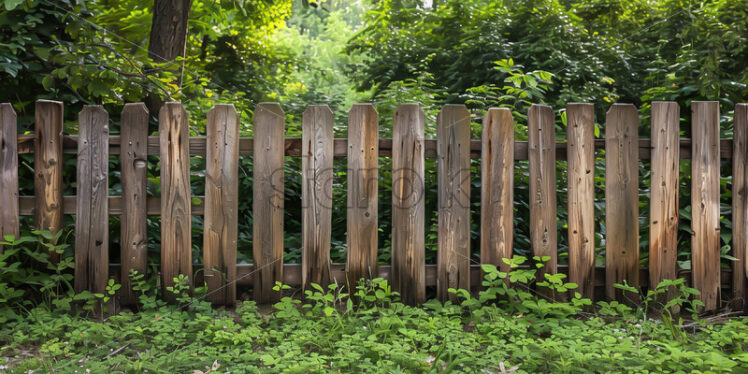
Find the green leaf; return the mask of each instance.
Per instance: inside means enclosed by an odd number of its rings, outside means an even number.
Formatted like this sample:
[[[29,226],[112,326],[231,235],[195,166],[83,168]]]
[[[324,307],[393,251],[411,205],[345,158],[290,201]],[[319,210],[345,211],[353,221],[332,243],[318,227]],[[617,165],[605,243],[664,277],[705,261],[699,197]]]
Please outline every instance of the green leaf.
[[[495,265],[489,264],[482,264],[481,266],[482,270],[486,273],[489,273],[497,271],[497,269]]]
[[[617,283],[613,285],[614,287],[622,290],[638,294],[638,290],[634,287],[630,286],[626,284],[617,284]]]
[[[268,354],[263,354],[261,357],[261,359],[264,365],[268,365],[269,366],[274,365],[276,362],[276,360],[272,355]]]
[[[324,314],[328,317],[330,317],[335,311],[335,309],[329,306],[328,306],[324,308]]]
[[[4,2],[6,10],[10,10],[9,11],[14,9],[23,3],[26,0],[5,0],[5,2]]]

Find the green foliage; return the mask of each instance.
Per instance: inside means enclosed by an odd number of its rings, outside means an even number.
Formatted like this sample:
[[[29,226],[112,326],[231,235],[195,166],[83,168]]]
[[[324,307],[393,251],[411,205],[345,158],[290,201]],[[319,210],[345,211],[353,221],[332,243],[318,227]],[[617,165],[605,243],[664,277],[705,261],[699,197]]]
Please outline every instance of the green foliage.
[[[0,101],[12,101],[21,112],[44,92],[48,92],[47,97],[65,101],[68,105],[101,103],[120,108],[126,102],[141,101],[149,94],[163,100],[182,100],[190,113],[201,119],[205,109],[218,102],[234,102],[240,112],[249,111],[249,104],[266,98],[269,91],[288,73],[279,62],[289,58],[286,50],[270,43],[274,32],[290,14],[291,1],[259,2],[237,1],[192,1],[185,58],[158,64],[149,58],[147,48],[150,29],[152,0],[111,1],[107,0],[66,1],[28,0],[21,6],[7,6],[0,13],[0,52],[7,58],[0,63],[0,70],[12,78],[8,80],[14,89],[7,91]]]
[[[301,115],[308,105],[317,104],[329,105],[335,116],[335,137],[347,137],[347,112],[353,104],[368,101],[369,92],[358,92],[346,71],[362,63],[363,57],[342,53],[349,36],[359,29],[361,25],[360,14],[364,12],[365,6],[362,0],[352,1],[328,0],[323,2],[317,7],[305,7],[298,1],[294,2],[293,12],[287,23],[287,27],[281,27],[274,36],[274,44],[282,48],[287,48],[294,57],[293,71],[289,75],[285,85],[273,88],[272,99],[282,102],[291,126],[287,130],[287,134],[300,135]]]
[[[84,312],[93,315],[98,311],[100,316],[107,311],[105,306],[121,286],[110,279],[105,289],[106,293],[93,293],[86,291],[78,293],[74,292],[72,283],[73,279],[72,270],[74,266],[73,257],[64,257],[57,263],[50,261],[50,254],[62,255],[68,246],[61,240],[67,231],[61,230],[55,236],[47,231],[34,231],[28,235],[16,239],[11,235],[7,235],[0,242],[0,324],[20,320],[30,310],[38,309],[53,310],[60,312]],[[80,306],[80,310],[76,310],[75,306]]]
[[[138,301],[143,310],[154,310],[166,305],[166,302],[160,299],[158,294],[155,290],[156,279],[146,279],[145,275],[140,273],[133,269],[132,268],[129,275],[131,282],[131,286],[136,295],[137,295]]]
[[[710,325],[698,320],[689,321],[675,315],[675,310],[694,311],[696,291],[685,286],[684,280],[666,281],[647,293],[639,310],[614,302],[599,302],[596,308],[574,291],[576,284],[564,282],[564,276],[547,274],[544,281],[536,282],[536,272],[548,258],[534,258],[535,268],[524,267],[529,261],[520,255],[504,261],[510,271],[503,272],[491,265],[484,265],[484,290],[475,297],[465,290],[451,290],[458,303],[430,301],[421,308],[404,305],[385,279],[362,280],[351,293],[334,283],[325,288],[313,283],[305,293],[305,302],[285,295],[271,313],[261,312],[253,302],[243,302],[233,310],[213,310],[201,286],[191,290],[185,275],[178,276],[166,291],[175,295],[178,303],[169,306],[160,300],[159,287],[134,270],[130,275],[134,291],[139,295],[138,315],[126,312],[104,318],[107,301],[121,288],[110,279],[104,294],[74,293],[70,285],[69,265],[52,265],[48,260],[48,251],[63,252],[63,246],[55,244],[61,237],[38,231],[33,237],[5,238],[0,256],[0,318],[0,353],[5,359],[5,370],[157,371],[168,366],[171,370],[213,372],[223,367],[233,372],[295,371],[406,371],[410,372],[500,370],[508,368],[522,372],[546,372],[655,371],[675,372],[686,369],[734,372],[748,361],[745,348],[748,344],[748,322],[744,319],[730,319],[723,325]],[[659,306],[663,321],[650,320],[647,307],[663,300],[663,294],[672,297]],[[291,287],[278,283],[274,289],[279,292],[289,291]],[[552,298],[540,296],[542,287],[553,291]],[[37,270],[41,266],[57,269],[53,275]],[[624,284],[617,287],[629,291],[638,291]]]
[[[184,305],[150,306],[136,314],[124,313],[110,317],[104,322],[53,312],[46,308],[32,308],[19,319],[0,326],[0,350],[9,371],[45,370],[102,372],[116,370],[128,372],[154,371],[205,372],[379,372],[530,372],[680,372],[684,371],[739,372],[748,362],[748,319],[734,318],[717,325],[670,320],[656,321],[613,303],[601,306],[598,312],[589,313],[571,302],[557,302],[533,296],[531,290],[536,269],[522,269],[528,259],[517,257],[505,261],[511,270],[506,273],[485,265],[485,290],[475,299],[466,290],[452,290],[460,303],[430,301],[421,308],[403,305],[384,279],[362,281],[351,295],[334,283],[326,288],[314,284],[305,293],[305,302],[286,296],[274,305],[274,312],[261,311],[253,301],[240,302],[234,310],[188,310],[190,305],[201,303],[202,296],[190,297],[178,281],[172,290],[183,296]],[[683,284],[672,282],[660,284],[659,290]],[[553,280],[554,287],[574,288],[569,284]],[[275,291],[289,291],[288,286],[276,284]],[[688,298],[692,292],[681,288],[683,297]]]
[[[458,97],[470,88],[503,80],[502,74],[492,69],[493,62],[512,58],[518,63],[533,69],[548,71],[558,75],[559,86],[549,95],[551,104],[573,98],[590,100],[617,95],[605,84],[606,72],[605,58],[587,60],[590,51],[603,54],[608,60],[615,59],[615,50],[586,32],[579,18],[555,0],[533,1],[506,1],[492,0],[462,1],[452,0],[437,2],[432,8],[406,6],[402,0],[379,1],[368,14],[367,27],[349,41],[349,52],[363,54],[369,58],[367,65],[355,75],[361,87],[377,86],[380,90],[392,82],[417,76],[423,72],[433,73],[433,82],[443,90],[448,101],[461,101]]]
[[[480,86],[468,88],[465,103],[481,110],[492,107],[505,107],[511,109],[515,124],[515,132],[521,140],[526,140],[527,128],[527,112],[532,104],[540,104],[544,102],[545,96],[552,82],[553,74],[546,71],[533,71],[525,73],[522,65],[515,65],[511,58],[494,62],[494,69],[503,72],[506,76],[502,87],[492,84],[485,84]]]

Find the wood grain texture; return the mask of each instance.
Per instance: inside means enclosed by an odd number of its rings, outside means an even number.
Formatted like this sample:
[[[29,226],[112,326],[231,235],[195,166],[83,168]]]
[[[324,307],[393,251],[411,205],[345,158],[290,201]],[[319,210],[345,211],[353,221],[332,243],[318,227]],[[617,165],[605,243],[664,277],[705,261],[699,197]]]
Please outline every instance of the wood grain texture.
[[[470,290],[470,160],[469,153],[471,129],[470,113],[464,105],[445,105],[437,117],[438,191],[438,250],[437,263],[438,267],[437,296],[440,300],[455,299],[455,295],[448,292],[449,288]]]
[[[308,289],[311,283],[316,283],[326,289],[332,280],[330,270],[330,252],[332,229],[332,202],[333,170],[333,128],[334,120],[333,113],[327,105],[316,105],[307,107],[302,117],[302,272],[302,283],[304,289]]]
[[[514,145],[514,125],[511,111],[507,108],[490,108],[483,120],[482,142],[481,179],[481,263],[498,266],[503,271],[507,271],[509,266],[503,262],[501,258],[511,258],[513,254],[513,219]]]
[[[423,145],[425,120],[423,111],[418,104],[404,104],[398,106],[395,112],[393,125],[392,188],[392,283],[394,291],[400,292],[402,301],[407,304],[416,305],[425,301],[425,219],[424,154]]]
[[[255,300],[261,304],[273,303],[280,299],[281,293],[272,290],[276,281],[283,281],[284,225],[284,138],[285,134],[284,123],[284,113],[278,103],[260,103],[255,111],[254,165],[253,176],[254,180],[253,191],[253,241],[254,263],[258,273],[255,278],[254,288]]]
[[[61,229],[63,212],[62,189],[62,171],[63,165],[62,142],[63,104],[57,101],[37,100],[35,110],[35,132],[34,149],[35,161],[34,166],[35,176],[34,187],[36,199],[34,214],[35,227],[40,230],[50,231],[54,235]],[[60,256],[55,253],[50,253],[50,260],[54,263],[59,262]]]
[[[109,249],[109,224],[107,199],[108,195],[108,171],[109,159],[107,138],[109,133],[108,114],[102,105],[86,105],[79,114],[79,148],[77,162],[77,199],[75,223],[75,266],[74,287],[77,293],[86,290],[96,293],[105,293],[108,279]]]
[[[122,286],[120,300],[123,305],[133,304],[137,302],[137,297],[131,287],[129,275],[132,269],[141,274],[146,274],[147,268],[147,195],[146,191],[147,173],[147,146],[149,115],[148,108],[142,103],[131,103],[125,105],[122,112],[120,130],[122,142],[122,151],[120,155],[122,195],[121,202],[121,258],[122,264],[121,282]],[[157,208],[160,209],[160,200]],[[112,214],[110,202],[110,213]]]
[[[622,290],[614,288],[613,284],[626,282],[633,287],[639,287],[639,246],[638,173],[638,113],[636,107],[630,104],[613,104],[607,113],[605,130],[606,148],[606,189],[605,193],[606,209],[606,293],[608,298],[620,301],[633,300],[636,296],[630,293],[623,294]]]
[[[205,211],[204,226],[204,273],[208,293],[206,299],[214,304],[233,305],[236,299],[236,277],[238,222],[239,148],[239,118],[233,104],[220,104],[213,107],[207,117],[207,138],[209,146],[207,150],[206,159]]]
[[[568,166],[568,226],[569,258],[569,281],[578,284],[578,291],[586,298],[594,299],[595,271],[595,217],[594,206],[595,198],[594,183],[595,165],[594,105],[587,103],[572,103],[567,106]]]
[[[528,114],[528,121],[530,212],[530,239],[532,250],[534,256],[551,258],[537,271],[537,278],[540,282],[545,280],[544,273],[554,274],[557,272],[558,232],[557,225],[556,170],[554,113],[550,106],[542,105],[531,105]],[[547,289],[539,289],[540,292],[550,291]]]
[[[651,130],[652,148],[651,177],[649,259],[649,285],[652,290],[664,279],[675,279],[677,266],[677,238],[679,211],[678,205],[679,171],[679,124],[680,108],[676,102],[652,102]]]
[[[191,199],[189,145],[188,141],[189,133],[189,126],[187,114],[181,103],[173,102],[167,102],[161,107],[159,115],[159,131],[161,142],[161,154],[160,158],[161,174],[161,267],[162,287],[167,300],[175,302],[174,294],[165,289],[174,284],[173,278],[182,275],[192,278],[191,218]]]
[[[738,258],[733,264],[733,275],[732,280],[733,298],[738,301],[738,307],[742,306],[743,310],[748,310],[748,288],[745,283],[748,275],[748,173],[746,169],[748,162],[748,104],[743,103],[735,105],[734,122],[732,200],[732,241],[733,257]]]
[[[7,235],[11,235],[15,237],[19,237],[19,198],[18,175],[17,138],[17,116],[11,104],[3,102],[0,106],[0,239]]]
[[[350,291],[355,289],[358,281],[362,278],[372,279],[377,277],[378,229],[378,114],[372,104],[355,104],[349,112],[348,123],[348,171],[347,180],[348,184],[347,205],[347,256],[346,277]]]
[[[692,235],[692,255],[693,287],[700,291],[699,299],[705,304],[704,309],[710,311],[718,309],[720,305],[720,226],[719,222],[720,208],[719,196],[720,192],[719,124],[719,103],[715,101],[707,102],[701,102],[693,101],[692,106],[692,134],[694,141],[692,145],[693,150],[691,196],[692,219],[691,223]]]

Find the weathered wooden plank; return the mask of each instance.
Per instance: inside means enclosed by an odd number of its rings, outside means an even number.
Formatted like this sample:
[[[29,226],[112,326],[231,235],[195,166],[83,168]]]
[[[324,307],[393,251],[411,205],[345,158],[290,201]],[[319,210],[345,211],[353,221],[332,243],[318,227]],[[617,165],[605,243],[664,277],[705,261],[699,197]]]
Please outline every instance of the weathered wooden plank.
[[[626,281],[630,286],[639,287],[638,267],[639,259],[638,188],[638,113],[636,107],[630,104],[613,104],[607,113],[605,133],[606,145],[606,189],[605,193],[606,205],[606,293],[609,299],[620,300],[633,299],[637,296],[629,293],[625,295],[621,290],[613,287],[614,283],[622,283]]]
[[[595,198],[594,183],[595,165],[594,105],[587,103],[572,103],[567,106],[568,164],[568,231],[569,253],[569,281],[578,284],[578,291],[586,298],[594,299],[595,271],[595,240],[594,231],[595,221],[594,204]]]
[[[284,144],[285,156],[301,156],[302,143],[301,138],[286,138]],[[189,139],[191,156],[205,156],[206,139],[202,136],[194,136]],[[18,135],[19,154],[33,154],[34,135]],[[334,140],[334,158],[347,158],[348,144],[348,139],[338,138]],[[514,148],[514,160],[528,160],[528,141],[516,141]],[[378,140],[379,156],[384,157],[392,157],[392,139],[383,138]],[[641,160],[650,159],[651,144],[650,139],[638,139],[639,155]],[[253,138],[240,138],[240,156],[252,156],[254,148]],[[732,139],[720,139],[720,158],[732,159]],[[63,140],[64,148],[67,153],[74,153],[77,148],[77,135],[64,135]],[[424,153],[426,158],[436,158],[437,140],[425,139],[424,144]],[[680,159],[691,159],[691,140],[683,137],[680,141]],[[148,155],[160,155],[159,137],[151,135],[148,139]],[[567,160],[567,142],[557,142],[555,146],[557,160]],[[479,159],[481,155],[481,140],[472,140],[470,146],[470,158]],[[116,155],[120,153],[120,136],[110,136],[110,155]],[[605,139],[595,139],[595,149],[605,149]]]
[[[254,165],[253,208],[253,239],[254,263],[258,272],[255,278],[254,291],[256,301],[262,304],[271,303],[280,299],[280,292],[272,291],[276,281],[282,281],[284,241],[283,229],[284,217],[284,151],[283,147],[285,134],[284,123],[284,114],[279,104],[275,103],[260,103],[255,111]]]
[[[720,186],[719,129],[719,103],[715,101],[707,102],[695,100],[692,104],[692,135],[694,140],[692,144],[693,153],[692,170],[691,200],[692,218],[691,224],[692,232],[692,254],[693,286],[700,291],[699,299],[705,304],[704,308],[709,311],[718,309],[720,305],[720,232],[719,215],[720,205],[719,200]]]
[[[677,264],[677,242],[678,220],[679,156],[678,152],[680,108],[676,102],[652,102],[651,130],[652,150],[651,173],[650,224],[649,255],[650,289],[654,289],[663,279],[675,279]]]
[[[378,114],[372,104],[356,104],[349,110],[347,151],[348,161],[347,231],[347,259],[346,274],[349,290],[354,291],[358,281],[362,278],[377,278],[378,227]]]
[[[499,266],[504,271],[508,271],[508,266],[500,259],[505,258],[511,258],[513,254],[513,211],[514,151],[514,125],[511,111],[507,108],[490,108],[484,118],[482,134],[481,194],[481,263]]]
[[[303,114],[302,121],[302,137],[303,141],[302,152],[302,283],[304,289],[308,289],[311,283],[315,283],[325,288],[332,281],[330,270],[330,250],[332,230],[332,202],[333,170],[333,128],[334,120],[333,113],[327,105],[315,105],[307,108]]]
[[[16,114],[11,104],[3,102],[0,106],[0,240],[7,235],[11,235],[17,238],[19,235],[19,198],[18,175],[17,138],[17,119]]]
[[[98,105],[86,105],[79,114],[79,135],[77,167],[77,199],[75,223],[75,258],[74,287],[77,293],[86,290],[96,293],[106,293],[109,260],[108,251],[109,238],[108,221],[108,172],[109,156],[108,152],[109,116],[105,109]]]
[[[534,257],[551,257],[537,273],[537,279],[541,282],[545,280],[544,273],[555,274],[557,270],[557,251],[558,234],[556,212],[557,212],[556,183],[555,130],[553,110],[549,105],[531,105],[528,114],[529,173],[530,187],[530,240]]]
[[[234,305],[236,298],[236,272],[238,227],[239,137],[239,119],[234,106],[230,104],[218,104],[208,113],[206,126],[208,145],[206,157],[205,213],[204,224],[204,274],[208,292],[205,298],[215,304]]]
[[[732,280],[733,298],[740,301],[744,310],[748,310],[748,288],[746,284],[746,276],[748,276],[748,173],[746,169],[748,162],[748,104],[743,103],[735,105],[734,122],[732,200],[732,242],[733,256],[738,259],[733,264],[733,275]]]
[[[392,280],[393,290],[399,292],[404,303],[413,305],[425,302],[425,221],[424,154],[423,145],[425,120],[423,111],[418,104],[404,104],[398,106],[395,112],[393,124],[392,189]]]
[[[161,141],[160,149],[161,183],[161,269],[162,285],[165,297],[170,301],[175,301],[174,294],[165,289],[174,284],[173,279],[179,275],[184,275],[192,279],[191,230],[191,199],[189,145],[188,141],[189,131],[188,116],[181,103],[175,102],[167,102],[161,107],[159,115],[159,133]]]
[[[62,171],[63,165],[62,142],[63,104],[57,101],[37,100],[35,111],[35,137],[34,145],[35,163],[34,167],[35,175],[34,187],[36,199],[34,223],[37,229],[49,231],[55,235],[61,228],[63,203],[62,198]],[[60,255],[56,253],[50,253],[50,260],[54,263],[59,261]]]
[[[122,260],[121,277],[122,290],[120,300],[122,304],[133,304],[138,300],[131,287],[129,275],[132,269],[141,274],[145,274],[147,269],[147,195],[146,191],[147,173],[147,145],[149,114],[147,107],[142,103],[131,103],[125,105],[122,112],[120,129],[122,142],[122,151],[120,155],[122,196],[121,240],[121,256]],[[113,214],[111,203],[109,202],[110,214]],[[160,200],[157,206],[160,211]]]
[[[438,167],[438,250],[437,262],[438,268],[437,295],[441,300],[454,299],[455,295],[449,295],[448,288],[470,290],[470,162],[469,153],[471,129],[470,113],[464,105],[445,105],[437,117]]]

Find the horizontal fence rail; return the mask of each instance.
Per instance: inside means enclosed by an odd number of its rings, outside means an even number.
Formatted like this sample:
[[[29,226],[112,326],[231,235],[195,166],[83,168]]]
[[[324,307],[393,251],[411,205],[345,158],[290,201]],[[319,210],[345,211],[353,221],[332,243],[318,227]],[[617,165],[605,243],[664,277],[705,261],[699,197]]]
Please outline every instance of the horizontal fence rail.
[[[190,156],[206,156],[206,136],[191,136],[189,140]],[[285,156],[302,156],[302,138],[285,138],[284,143]],[[33,146],[35,135],[18,135],[18,154],[34,154]],[[334,138],[333,143],[333,156],[337,158],[348,158],[349,139],[341,138]],[[524,161],[529,159],[529,150],[528,141],[515,141],[513,159],[517,161]],[[392,157],[392,139],[381,138],[377,140],[378,156],[385,157]],[[239,151],[241,156],[253,156],[254,146],[252,137],[244,137],[239,139]],[[63,135],[63,149],[65,153],[76,153],[79,135]],[[723,138],[720,142],[720,158],[729,159],[733,157],[733,139]],[[641,160],[651,159],[652,143],[650,139],[640,139],[638,143]],[[147,155],[159,156],[160,152],[159,136],[147,136]],[[423,141],[424,147],[424,157],[429,158],[437,158],[437,140],[426,139]],[[680,149],[680,159],[691,159],[691,139],[681,137],[679,141]],[[110,155],[119,155],[121,151],[121,136],[112,135],[109,139]],[[475,159],[481,159],[482,141],[478,140],[470,140],[470,158]],[[557,160],[567,160],[567,142],[555,142]],[[594,149],[599,150],[605,149],[605,139],[594,139]]]
[[[717,102],[692,102],[692,139],[680,139],[680,107],[672,102],[652,102],[651,138],[639,138],[639,110],[631,104],[613,104],[604,120],[604,138],[595,139],[593,104],[569,104],[566,109],[567,141],[557,142],[554,108],[533,104],[528,113],[528,141],[516,141],[512,113],[506,108],[490,108],[483,118],[481,139],[470,139],[471,115],[463,105],[446,105],[437,117],[437,140],[424,139],[425,116],[419,104],[401,104],[394,113],[392,139],[378,139],[378,114],[371,104],[355,104],[349,112],[347,140],[333,138],[333,114],[327,106],[310,106],[302,116],[302,138],[285,138],[285,115],[278,103],[260,103],[254,112],[254,138],[239,138],[239,117],[232,105],[217,105],[207,115],[206,136],[189,137],[189,116],[179,102],[165,103],[159,114],[159,136],[147,136],[149,113],[142,103],[126,104],[121,116],[121,135],[109,135],[109,118],[102,106],[86,106],[79,115],[79,135],[62,134],[63,103],[41,99],[36,105],[35,135],[17,135],[15,111],[8,103],[0,106],[0,234],[17,236],[20,215],[33,215],[36,228],[58,232],[64,214],[75,214],[75,289],[102,292],[111,273],[124,284],[118,299],[125,304],[136,301],[127,276],[131,270],[146,271],[147,215],[161,215],[161,285],[167,288],[180,273],[207,285],[210,302],[231,305],[236,299],[236,285],[252,286],[256,300],[265,304],[279,299],[280,294],[272,289],[277,281],[306,288],[311,284],[347,283],[350,287],[360,278],[387,277],[406,303],[415,304],[425,301],[427,286],[435,286],[439,300],[451,298],[448,288],[474,288],[480,285],[480,265],[470,260],[470,159],[480,159],[480,244],[480,263],[508,267],[500,259],[512,256],[514,245],[514,166],[517,161],[528,160],[531,253],[551,259],[539,274],[565,272],[585,297],[595,298],[594,287],[604,286],[607,299],[630,300],[636,297],[613,287],[614,283],[653,287],[665,278],[688,277],[709,312],[719,308],[729,299],[745,300],[748,248],[748,176],[744,166],[748,159],[748,104],[735,105],[734,139],[719,139],[719,106]],[[284,156],[302,156],[302,264],[283,264]],[[348,159],[347,264],[330,263],[332,158]],[[253,265],[237,265],[239,156],[253,156]],[[392,157],[392,264],[377,265],[378,157]],[[691,159],[692,271],[677,268],[679,159]],[[438,242],[437,265],[425,265],[425,158],[436,158],[438,165]],[[720,268],[720,159],[732,159],[732,243],[734,261],[730,270]],[[605,268],[595,268],[595,151],[605,149]],[[639,160],[650,160],[649,268],[639,267]],[[567,161],[569,266],[558,265],[557,192],[557,161]],[[18,196],[18,155],[34,154],[34,196]],[[108,215],[121,215],[121,265],[108,264]],[[193,270],[191,215],[204,215],[203,271]],[[206,158],[205,196],[191,196],[189,157],[198,155]],[[77,196],[62,196],[63,159],[72,153],[77,155]],[[160,159],[161,197],[146,197],[147,155]],[[119,157],[123,196],[107,196],[109,154]]]

